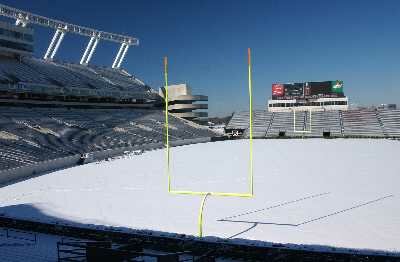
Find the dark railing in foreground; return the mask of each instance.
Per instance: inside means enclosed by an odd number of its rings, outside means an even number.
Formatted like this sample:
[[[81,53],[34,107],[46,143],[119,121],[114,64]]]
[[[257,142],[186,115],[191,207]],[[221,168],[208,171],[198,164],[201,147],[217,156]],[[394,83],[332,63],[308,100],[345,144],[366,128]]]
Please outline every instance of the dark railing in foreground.
[[[195,261],[195,259],[191,252],[164,252],[145,250],[143,246],[140,243],[124,245],[116,245],[109,241],[77,241],[73,242],[58,242],[57,244],[58,262],[76,262],[85,261],[89,262],[108,261],[130,261],[136,258],[140,258],[145,260],[151,258],[156,261],[161,262],[184,262]]]
[[[159,233],[138,231],[128,232],[117,231],[113,228],[94,229],[68,225],[54,224],[43,223],[0,216],[0,227],[3,227],[35,232],[62,236],[77,239],[84,239],[94,241],[108,241],[121,245],[136,245],[140,243],[141,247],[151,250],[157,250],[158,252],[177,253],[184,251],[188,251],[194,256],[198,258],[193,261],[212,261],[213,258],[224,258],[237,259],[251,261],[295,261],[299,262],[312,261],[351,261],[374,262],[389,262],[400,261],[400,256],[390,253],[366,253],[358,250],[336,249],[332,248],[332,251],[321,251],[317,249],[296,249],[280,244],[271,244],[271,246],[260,246],[257,241],[248,241],[242,244],[229,240],[216,238],[211,241],[190,236],[175,234],[177,235]]]
[[[1,246],[20,245],[35,245],[37,242],[37,233],[31,231],[27,231],[15,229],[14,228],[4,227],[5,228],[0,227],[0,237],[4,237],[4,238],[13,243],[9,243],[7,242],[4,244],[0,244],[0,248]],[[22,241],[22,243],[17,242],[17,243],[12,242],[14,241]]]

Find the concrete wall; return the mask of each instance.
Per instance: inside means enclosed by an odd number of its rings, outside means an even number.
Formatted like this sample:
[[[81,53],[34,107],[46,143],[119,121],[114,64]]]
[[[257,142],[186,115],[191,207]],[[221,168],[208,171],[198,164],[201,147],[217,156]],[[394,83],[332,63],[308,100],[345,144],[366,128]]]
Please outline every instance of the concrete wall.
[[[41,162],[11,169],[0,171],[0,188],[9,184],[15,183],[32,177],[42,175],[54,171],[72,167],[78,165],[80,158],[80,154]],[[121,155],[128,151],[129,152],[137,150],[143,150],[147,151],[149,150],[160,149],[164,147],[163,143],[153,143],[144,145],[99,151],[89,153],[89,157],[85,163],[96,162],[104,159]],[[170,142],[170,146],[174,147],[179,146],[200,143],[211,142],[211,137],[206,137],[204,138],[188,139]]]

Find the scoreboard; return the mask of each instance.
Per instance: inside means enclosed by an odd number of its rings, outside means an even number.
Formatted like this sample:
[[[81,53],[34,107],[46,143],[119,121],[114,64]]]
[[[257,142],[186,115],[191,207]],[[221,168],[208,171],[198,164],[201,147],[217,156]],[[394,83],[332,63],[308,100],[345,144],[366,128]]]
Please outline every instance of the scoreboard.
[[[279,99],[283,100],[294,99],[308,99],[344,97],[343,88],[343,81],[337,80],[335,81],[312,82],[296,83],[280,84],[278,83],[272,84],[272,99],[278,100]]]

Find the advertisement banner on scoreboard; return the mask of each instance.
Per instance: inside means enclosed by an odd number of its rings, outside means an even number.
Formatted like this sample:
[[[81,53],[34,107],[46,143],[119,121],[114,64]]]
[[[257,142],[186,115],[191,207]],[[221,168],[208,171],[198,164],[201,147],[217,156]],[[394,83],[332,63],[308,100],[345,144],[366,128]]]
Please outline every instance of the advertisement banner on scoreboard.
[[[282,84],[272,84],[272,96],[280,96],[278,97],[284,96],[284,85]]]
[[[343,93],[343,81],[337,80],[336,81],[332,81],[331,84],[331,92],[334,93]]]

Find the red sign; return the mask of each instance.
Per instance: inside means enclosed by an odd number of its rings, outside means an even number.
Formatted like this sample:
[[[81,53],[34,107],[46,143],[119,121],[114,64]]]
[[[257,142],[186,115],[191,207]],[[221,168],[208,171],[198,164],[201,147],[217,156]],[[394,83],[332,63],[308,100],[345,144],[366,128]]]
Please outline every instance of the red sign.
[[[284,94],[284,88],[283,84],[272,84],[272,95],[275,96],[283,96]]]

